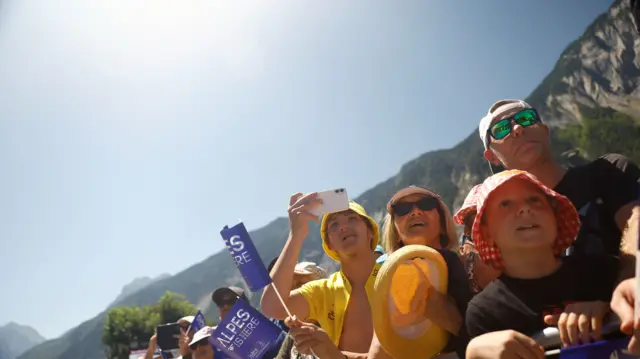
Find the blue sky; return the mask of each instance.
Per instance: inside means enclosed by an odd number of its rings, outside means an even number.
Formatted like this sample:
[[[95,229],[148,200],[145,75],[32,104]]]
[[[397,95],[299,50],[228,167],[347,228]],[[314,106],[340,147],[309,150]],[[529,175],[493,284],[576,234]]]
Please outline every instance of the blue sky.
[[[0,11],[0,288],[0,324],[11,320],[31,325],[50,339],[100,312],[135,277],[178,272],[222,249],[219,229],[241,218],[252,230],[285,213],[291,193],[345,187],[353,197],[396,173],[403,163],[427,151],[451,146],[471,133],[488,108],[496,99],[526,97],[551,69],[563,49],[610,5],[610,1],[583,0],[505,1],[310,1],[288,0],[255,1],[75,0],[5,0]]]

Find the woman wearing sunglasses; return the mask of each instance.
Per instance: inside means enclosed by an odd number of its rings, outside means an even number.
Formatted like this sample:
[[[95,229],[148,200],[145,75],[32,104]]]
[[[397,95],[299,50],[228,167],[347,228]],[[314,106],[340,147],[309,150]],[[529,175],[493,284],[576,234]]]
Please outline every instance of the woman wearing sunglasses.
[[[385,250],[389,255],[405,245],[424,245],[439,250],[447,264],[449,282],[447,295],[436,291],[429,294],[426,317],[452,334],[451,340],[443,352],[456,352],[461,353],[463,358],[468,341],[465,329],[461,330],[462,320],[467,304],[472,296],[467,275],[463,265],[458,256],[453,250],[457,247],[458,243],[455,225],[450,211],[439,195],[427,189],[415,186],[410,186],[395,193],[387,205],[387,212],[382,229],[382,244]],[[369,354],[369,358],[383,359],[391,358],[381,347],[375,335]],[[377,260],[381,263],[385,260],[387,255],[384,255]]]
[[[455,224],[448,208],[437,194],[427,189],[415,186],[411,186],[396,192],[387,205],[387,211],[382,230],[382,244],[386,252],[390,254],[405,245],[415,244],[426,245],[438,249],[454,249],[458,241],[455,228]]]

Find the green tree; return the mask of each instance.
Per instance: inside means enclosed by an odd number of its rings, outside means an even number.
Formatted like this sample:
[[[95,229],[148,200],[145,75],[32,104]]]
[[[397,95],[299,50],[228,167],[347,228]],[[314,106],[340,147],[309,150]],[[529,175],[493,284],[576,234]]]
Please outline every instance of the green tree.
[[[636,163],[640,163],[640,123],[635,119],[625,114],[608,109],[599,109],[590,111],[583,116],[581,124],[575,124],[569,125],[560,131],[560,136],[573,144],[579,151],[585,157],[592,159],[607,153],[619,153],[624,155]]]
[[[102,341],[105,348],[105,354],[108,359],[128,359],[131,349],[147,348],[150,337],[154,334],[156,326],[160,324],[176,322],[180,318],[187,315],[193,315],[198,311],[195,306],[188,302],[184,296],[167,291],[158,302],[152,305],[140,307],[134,306],[113,308],[107,314],[103,327]]]

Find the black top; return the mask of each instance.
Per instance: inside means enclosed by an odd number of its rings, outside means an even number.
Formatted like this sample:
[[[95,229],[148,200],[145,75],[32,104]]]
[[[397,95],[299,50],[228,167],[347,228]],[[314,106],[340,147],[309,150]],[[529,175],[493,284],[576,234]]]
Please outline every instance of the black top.
[[[491,283],[470,301],[466,314],[466,327],[471,338],[490,332],[511,329],[530,336],[534,335],[548,326],[543,322],[544,315],[562,312],[567,305],[573,302],[598,300],[609,302],[613,291],[618,271],[618,259],[612,256],[570,256],[562,259],[562,263],[559,269],[551,275],[536,279],[519,279],[502,275]]]
[[[456,253],[448,250],[438,250],[443,257],[447,265],[448,271],[448,288],[447,292],[448,296],[454,300],[458,310],[463,319],[467,310],[467,306],[473,295],[469,283],[469,279],[461,260]],[[446,353],[455,351],[460,358],[464,358],[469,339],[468,335],[464,326],[464,319],[463,324],[457,336],[451,336],[449,341],[442,352]]]
[[[553,190],[567,197],[579,211],[581,223],[581,228],[575,243],[569,251],[570,254],[603,254],[619,255],[620,243],[622,234],[615,221],[615,214],[622,207],[639,198],[639,190],[640,168],[631,162],[624,156],[617,154],[607,154],[585,165],[570,168]]]

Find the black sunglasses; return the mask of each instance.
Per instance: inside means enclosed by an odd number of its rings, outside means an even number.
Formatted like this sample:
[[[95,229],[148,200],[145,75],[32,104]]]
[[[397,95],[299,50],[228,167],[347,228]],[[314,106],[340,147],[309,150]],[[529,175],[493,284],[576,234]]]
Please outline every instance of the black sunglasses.
[[[188,347],[193,351],[194,351],[198,348],[196,347],[208,345],[210,344],[208,340],[208,338],[204,338],[198,341],[199,342],[194,343]]]
[[[228,306],[226,305],[232,306],[235,304],[238,298],[239,297],[225,297],[227,298],[222,298],[219,302],[215,302],[218,307]]]
[[[530,108],[522,110],[507,118],[502,119],[494,123],[489,127],[487,135],[496,140],[499,140],[504,138],[512,132],[514,123],[524,127],[528,127],[540,122],[539,115],[535,109]]]
[[[424,197],[417,201],[413,202],[399,202],[391,206],[393,213],[398,216],[404,216],[410,213],[414,207],[414,206],[423,211],[429,211],[438,208],[439,202],[437,198],[428,196],[430,197]]]

